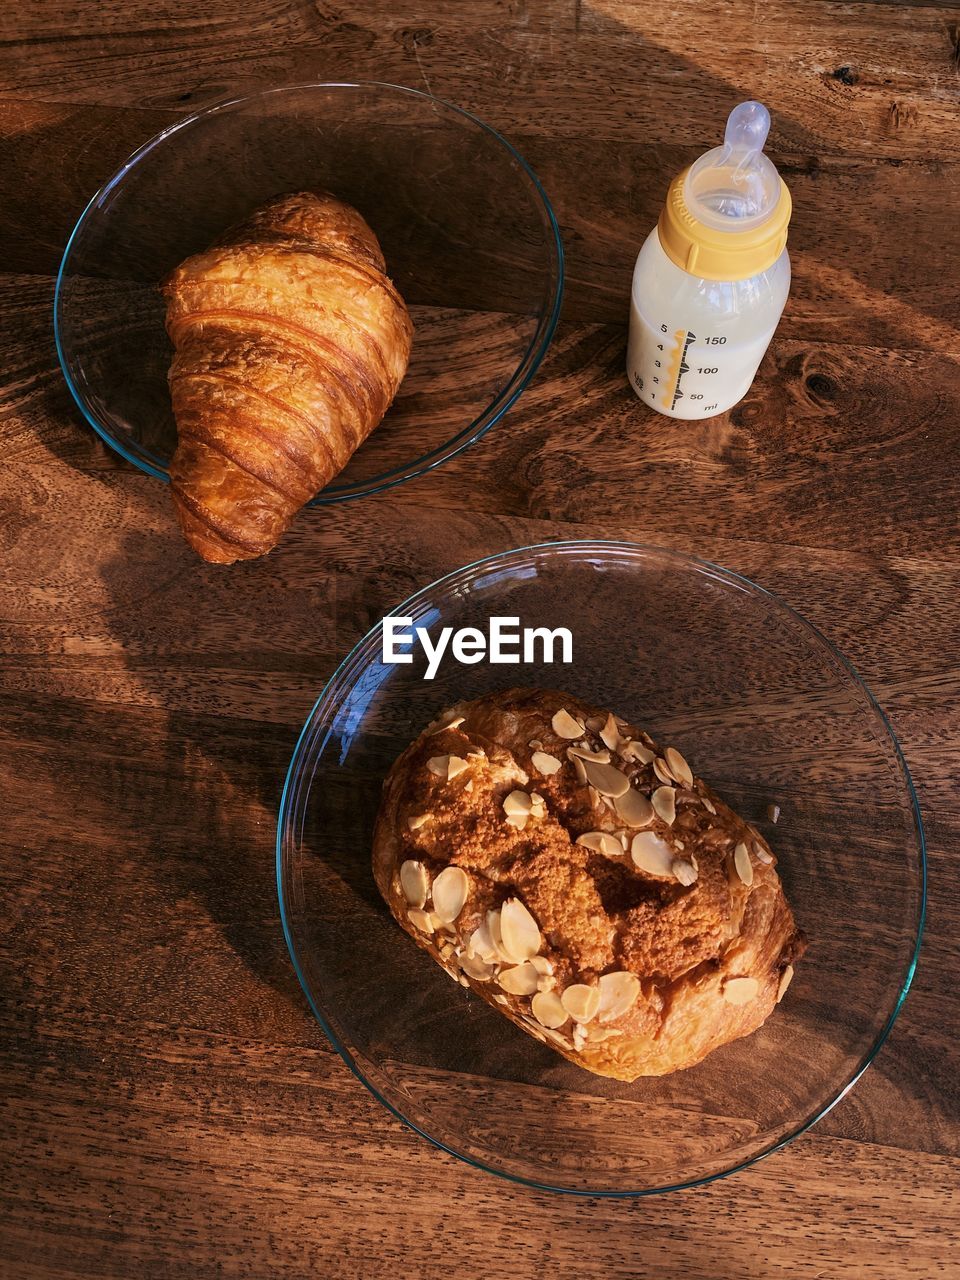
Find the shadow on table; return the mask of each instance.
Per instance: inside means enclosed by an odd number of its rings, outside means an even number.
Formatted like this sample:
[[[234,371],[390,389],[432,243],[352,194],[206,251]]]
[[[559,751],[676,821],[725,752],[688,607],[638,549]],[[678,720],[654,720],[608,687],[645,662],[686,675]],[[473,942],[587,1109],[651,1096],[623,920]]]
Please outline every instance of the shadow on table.
[[[104,619],[124,664],[122,701],[157,708],[163,717],[150,716],[152,739],[138,770],[144,790],[138,811],[131,805],[118,815],[136,828],[129,833],[143,868],[170,900],[190,899],[201,904],[248,969],[285,997],[304,1004],[288,955],[280,923],[275,872],[275,828],[286,770],[304,719],[338,660],[337,567],[321,555],[305,557],[295,538],[264,559],[230,566],[208,566],[182,541],[166,486],[156,485],[137,495],[149,532],[127,527],[100,573],[109,601]],[[351,598],[362,590],[364,608],[377,617],[404,593],[403,572],[387,575],[374,568],[362,584],[350,580]],[[304,517],[322,527],[324,512]]]

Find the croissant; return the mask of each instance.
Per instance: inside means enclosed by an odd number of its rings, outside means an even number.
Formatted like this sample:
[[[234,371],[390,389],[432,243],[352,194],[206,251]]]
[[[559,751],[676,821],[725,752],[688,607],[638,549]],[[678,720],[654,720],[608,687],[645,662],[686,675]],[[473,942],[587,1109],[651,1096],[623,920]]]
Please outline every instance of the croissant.
[[[176,350],[168,376],[179,441],[170,466],[171,492],[184,537],[205,560],[222,564],[263,555],[275,546],[299,509],[336,475],[385,414],[406,371],[412,342],[412,323],[403,300],[387,276],[379,242],[358,211],[328,194],[301,193],[276,199],[233,228],[211,248],[187,259],[163,282],[167,331]]]

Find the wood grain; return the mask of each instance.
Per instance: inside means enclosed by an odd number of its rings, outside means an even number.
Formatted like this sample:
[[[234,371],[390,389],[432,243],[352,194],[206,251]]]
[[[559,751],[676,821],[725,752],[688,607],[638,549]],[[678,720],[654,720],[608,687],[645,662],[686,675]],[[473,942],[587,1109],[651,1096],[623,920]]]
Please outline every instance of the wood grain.
[[[958,7],[809,0],[679,6],[608,1],[346,4],[111,1],[91,10],[43,1],[0,18],[0,353],[0,899],[0,1274],[15,1280],[61,1277],[438,1277],[460,1274],[838,1280],[956,1275],[960,1100],[956,1043],[960,1025],[960,538],[957,517],[960,423],[960,308],[957,285]],[[913,988],[888,1044],[860,1083],[809,1136],[728,1182],[651,1202],[573,1200],[514,1188],[453,1162],[390,1119],[333,1053],[306,1007],[285,951],[273,883],[273,828],[284,772],[300,725],[336,661],[388,608],[458,563],[526,542],[579,536],[630,537],[700,554],[753,577],[800,609],[852,659],[887,710],[917,784],[931,848],[928,934]],[[68,231],[91,193],[143,139],[200,102],[275,80],[350,75],[428,85],[507,130],[542,175],[560,214],[569,260],[568,312],[541,372],[516,409],[479,444],[429,477],[366,501],[306,512],[270,558],[224,571],[198,563],[177,537],[164,488],[113,456],[80,421],[58,371],[49,322],[55,266]],[[623,381],[623,315],[630,264],[673,171],[715,137],[728,107],[747,93],[765,97],[776,117],[775,153],[795,194],[794,289],[785,319],[747,399],[727,416],[681,427],[642,410]]]
[[[502,128],[579,135],[601,138],[702,144],[709,121],[725,118],[741,87],[777,105],[775,145],[825,154],[956,157],[960,148],[956,126],[956,10],[951,6],[912,9],[863,3],[826,8],[822,0],[796,0],[790,4],[713,0],[683,7],[661,0],[638,7],[629,0],[564,0],[560,3],[478,4],[432,7],[427,1],[327,4],[257,0],[240,11],[223,0],[174,4],[165,23],[145,0],[114,0],[100,8],[95,26],[81,6],[65,11],[56,0],[43,0],[24,17],[10,9],[0,84],[24,98],[180,109],[212,96],[247,90],[258,83],[353,78],[409,83],[488,115]]]

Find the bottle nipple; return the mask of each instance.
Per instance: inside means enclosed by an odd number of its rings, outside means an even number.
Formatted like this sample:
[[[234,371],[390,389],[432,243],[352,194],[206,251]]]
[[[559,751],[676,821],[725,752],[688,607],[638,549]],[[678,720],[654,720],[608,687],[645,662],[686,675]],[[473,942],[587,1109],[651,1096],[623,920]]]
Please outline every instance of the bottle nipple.
[[[735,107],[728,117],[723,145],[704,154],[692,165],[685,178],[683,195],[687,207],[693,217],[707,226],[720,230],[740,232],[759,226],[773,214],[781,196],[781,184],[778,172],[763,150],[770,126],[770,115],[762,103],[747,100]]]

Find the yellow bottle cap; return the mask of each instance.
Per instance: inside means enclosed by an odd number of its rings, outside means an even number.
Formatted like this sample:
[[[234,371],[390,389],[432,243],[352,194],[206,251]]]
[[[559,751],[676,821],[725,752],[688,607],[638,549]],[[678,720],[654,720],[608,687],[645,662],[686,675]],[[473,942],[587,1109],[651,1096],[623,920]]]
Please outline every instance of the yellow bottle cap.
[[[785,183],[779,178],[779,197],[771,215],[760,224],[740,230],[726,230],[707,225],[693,216],[686,203],[684,189],[689,170],[685,170],[672,181],[658,224],[659,240],[667,256],[684,271],[701,278],[732,281],[749,277],[772,267],[785,248],[792,209],[791,197]]]
[[[731,281],[746,278],[770,268],[784,250],[792,207],[789,191],[763,150],[770,126],[770,114],[760,102],[749,101],[738,104],[728,117],[723,145],[704,154],[672,181],[658,225],[660,243],[668,257],[683,270],[700,278]]]

